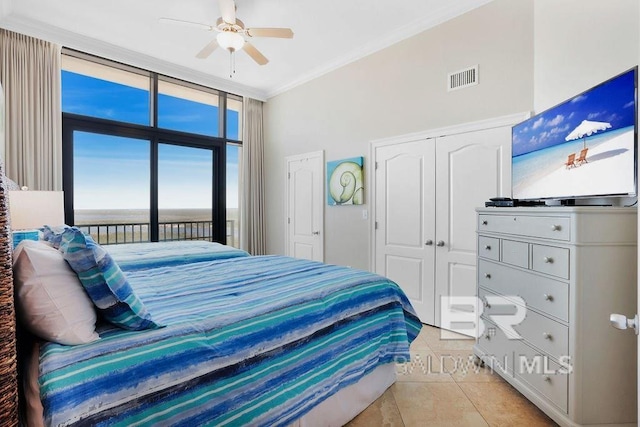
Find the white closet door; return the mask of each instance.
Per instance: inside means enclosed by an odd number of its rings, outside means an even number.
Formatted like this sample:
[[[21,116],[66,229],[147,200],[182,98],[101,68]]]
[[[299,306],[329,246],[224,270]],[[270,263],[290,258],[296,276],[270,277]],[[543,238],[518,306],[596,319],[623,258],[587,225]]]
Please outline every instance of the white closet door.
[[[434,140],[421,140],[419,141],[376,147],[375,158],[377,163],[376,172],[376,207],[375,218],[378,226],[375,235],[376,254],[375,267],[376,273],[383,275],[398,283],[410,300],[422,322],[430,324],[434,324],[434,229],[435,223],[433,218],[435,181],[434,168]]]
[[[324,155],[322,151],[287,157],[287,190],[286,201],[287,205],[286,244],[286,255],[294,257],[324,262],[323,215],[324,202],[323,195],[324,175],[323,171]]]
[[[436,242],[436,260],[435,269],[436,273],[435,286],[436,292],[435,319],[437,327],[441,325],[441,310],[454,310],[473,311],[473,307],[464,304],[458,305],[454,299],[443,303],[442,296],[476,297],[476,217],[475,208],[482,207],[489,198],[499,196],[509,197],[511,182],[511,126],[457,134],[436,138],[436,208],[435,212]]]

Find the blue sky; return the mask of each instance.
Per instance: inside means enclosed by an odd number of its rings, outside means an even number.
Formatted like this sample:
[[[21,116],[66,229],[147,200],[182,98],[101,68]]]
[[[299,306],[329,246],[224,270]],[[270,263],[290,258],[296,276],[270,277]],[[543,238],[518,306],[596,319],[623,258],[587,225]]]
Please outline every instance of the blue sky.
[[[149,207],[150,141],[79,132],[74,135],[74,204],[76,209],[145,209]],[[149,126],[149,92],[139,89],[69,72],[63,71],[62,78],[62,111]],[[159,208],[210,208],[212,194],[212,151],[160,143],[159,150]],[[164,128],[214,136],[218,135],[218,107],[160,94],[158,102],[158,124]],[[238,205],[238,147],[227,146],[227,207],[235,209]],[[228,111],[229,138],[238,139],[238,112]]]
[[[610,131],[634,125],[635,121],[635,71],[632,70],[593,88],[580,95],[576,96],[557,106],[543,112],[518,125],[513,127],[513,155],[517,156],[567,142],[564,138],[584,120],[611,123]]]

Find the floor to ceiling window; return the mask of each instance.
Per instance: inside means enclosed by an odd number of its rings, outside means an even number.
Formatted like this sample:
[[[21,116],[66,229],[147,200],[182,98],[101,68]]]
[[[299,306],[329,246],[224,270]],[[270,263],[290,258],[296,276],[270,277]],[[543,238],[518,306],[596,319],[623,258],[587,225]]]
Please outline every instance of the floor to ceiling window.
[[[84,229],[101,243],[197,239],[223,242],[239,246],[239,174],[241,157],[242,101],[240,97],[131,67],[113,63],[76,52],[66,51],[63,56],[62,86],[63,128],[63,160],[66,221]]]

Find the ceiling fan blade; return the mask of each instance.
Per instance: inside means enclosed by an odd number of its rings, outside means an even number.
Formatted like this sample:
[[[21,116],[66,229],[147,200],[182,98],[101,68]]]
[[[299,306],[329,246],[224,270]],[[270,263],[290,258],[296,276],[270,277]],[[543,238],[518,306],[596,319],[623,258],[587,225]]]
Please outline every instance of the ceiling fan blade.
[[[214,39],[203,48],[196,56],[197,58],[201,59],[205,59],[211,55],[215,49],[217,49],[218,45],[217,41]]]
[[[209,31],[213,30],[213,27],[209,25],[188,21],[180,20],[169,18],[160,18],[158,22],[165,24],[177,25],[187,27],[195,28]]]
[[[218,0],[219,4],[220,11],[223,21],[229,24],[236,24],[236,6],[234,0]]]
[[[294,33],[291,29],[287,28],[249,28],[246,30],[246,34],[251,37],[262,37],[285,38],[293,38]]]
[[[247,42],[245,42],[243,49],[254,61],[260,65],[264,65],[268,63],[269,62],[267,58],[254,47],[251,43]]]

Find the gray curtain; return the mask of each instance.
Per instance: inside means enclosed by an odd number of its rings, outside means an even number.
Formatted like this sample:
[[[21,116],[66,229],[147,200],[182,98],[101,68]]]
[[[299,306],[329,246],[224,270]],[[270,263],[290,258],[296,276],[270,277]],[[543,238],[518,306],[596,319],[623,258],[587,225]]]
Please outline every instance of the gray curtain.
[[[264,216],[265,207],[264,196],[264,164],[263,157],[264,153],[263,130],[263,102],[244,97],[243,104],[243,124],[242,166],[241,173],[242,178],[241,219],[240,223],[241,231],[241,248],[254,255],[261,255],[266,254],[265,227]]]
[[[27,186],[32,190],[62,190],[62,162],[61,85],[60,46],[10,31],[0,29],[0,81],[5,91],[5,152],[0,154],[5,160],[7,176],[23,186]]]

